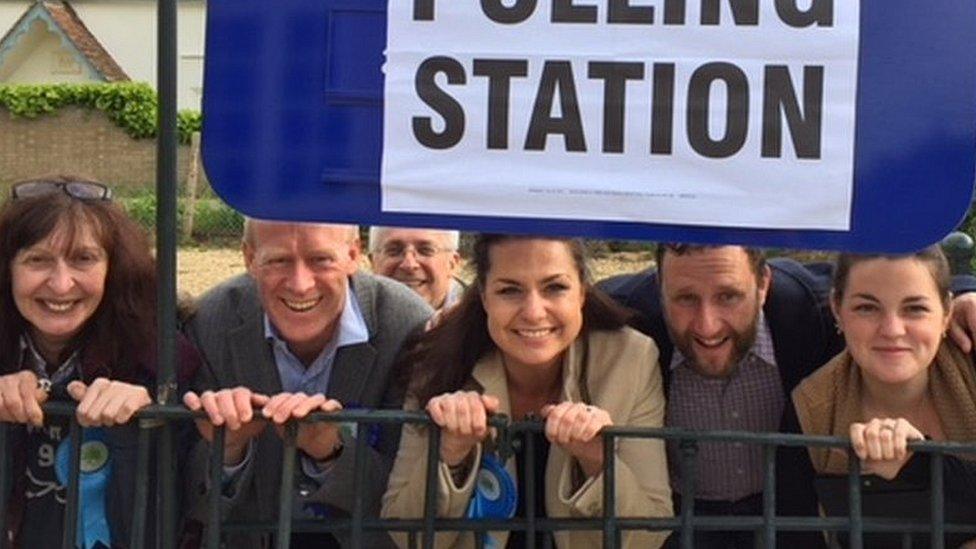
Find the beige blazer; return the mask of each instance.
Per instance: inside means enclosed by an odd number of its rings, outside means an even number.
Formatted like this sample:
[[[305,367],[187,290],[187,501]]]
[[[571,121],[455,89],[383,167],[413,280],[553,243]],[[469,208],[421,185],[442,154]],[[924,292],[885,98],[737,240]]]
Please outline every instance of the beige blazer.
[[[579,338],[566,352],[563,363],[563,400],[581,401],[580,379],[584,358],[591,404],[606,410],[617,426],[659,427],[663,424],[665,405],[657,348],[651,339],[629,328],[612,331],[594,331],[586,338]],[[615,462],[616,488],[616,511],[618,517],[668,517],[673,515],[664,445],[661,439],[632,439],[618,439]],[[383,518],[420,518],[424,510],[427,443],[428,439],[426,426],[405,425],[396,459],[383,500],[382,513]],[[603,474],[574,485],[575,460],[556,445],[551,445],[545,475],[546,508],[549,518],[602,516]],[[437,516],[441,518],[463,518],[474,488],[477,466],[459,486],[453,481],[448,467],[442,462],[438,467]],[[473,387],[501,399],[501,413],[510,414],[510,403],[505,372],[497,350],[479,361],[472,370]],[[555,544],[560,548],[599,547],[602,542],[602,531],[564,531],[555,533]],[[622,531],[621,539],[624,547],[660,547],[669,532]],[[435,546],[439,548],[475,548],[473,533],[441,532],[436,535]],[[509,532],[490,532],[498,547],[505,547]],[[506,462],[506,469],[517,482],[514,456]],[[408,546],[406,536],[402,535],[395,540],[402,547]],[[478,445],[475,462],[480,464],[482,448]],[[404,408],[416,408],[416,402],[408,401]]]

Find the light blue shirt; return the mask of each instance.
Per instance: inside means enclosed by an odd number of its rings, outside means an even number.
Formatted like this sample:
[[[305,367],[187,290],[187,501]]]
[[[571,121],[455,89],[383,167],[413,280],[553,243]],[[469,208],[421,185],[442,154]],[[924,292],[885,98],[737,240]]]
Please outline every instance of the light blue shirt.
[[[333,336],[320,353],[307,367],[294,355],[271,322],[265,312],[264,316],[265,336],[272,345],[275,363],[279,373],[282,389],[286,392],[302,392],[309,395],[319,393],[328,395],[329,380],[338,348],[369,342],[368,328],[357,301],[353,297],[353,289],[350,281],[347,286],[345,303]]]

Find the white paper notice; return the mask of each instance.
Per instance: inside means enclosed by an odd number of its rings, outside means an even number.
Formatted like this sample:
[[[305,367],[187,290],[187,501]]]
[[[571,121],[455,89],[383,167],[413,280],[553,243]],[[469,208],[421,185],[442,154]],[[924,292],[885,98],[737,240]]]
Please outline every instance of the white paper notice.
[[[486,216],[554,218],[783,229],[849,230],[853,184],[854,139],[860,0],[685,0],[389,0],[381,206],[384,211]]]

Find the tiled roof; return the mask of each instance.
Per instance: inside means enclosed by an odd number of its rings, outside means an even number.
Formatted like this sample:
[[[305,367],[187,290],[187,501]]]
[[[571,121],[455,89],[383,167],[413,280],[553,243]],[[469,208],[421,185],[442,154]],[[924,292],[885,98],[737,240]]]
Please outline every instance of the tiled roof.
[[[36,13],[37,8],[44,10],[49,17],[76,49],[106,81],[111,82],[131,80],[128,76],[90,31],[67,1],[40,1],[32,5],[11,28],[0,41],[1,47],[11,35],[16,32],[31,14],[40,15]]]

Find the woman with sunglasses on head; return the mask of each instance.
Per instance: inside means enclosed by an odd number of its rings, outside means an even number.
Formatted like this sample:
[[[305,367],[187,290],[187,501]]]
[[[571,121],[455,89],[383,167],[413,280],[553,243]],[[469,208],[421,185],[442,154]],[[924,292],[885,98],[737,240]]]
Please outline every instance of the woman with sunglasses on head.
[[[0,209],[0,372],[0,421],[7,422],[13,456],[12,491],[9,496],[6,539],[14,547],[53,547],[61,544],[70,450],[68,417],[46,417],[41,406],[51,400],[77,401],[76,419],[83,428],[82,458],[77,543],[82,546],[128,547],[132,516],[138,427],[129,419],[150,402],[155,383],[156,283],[154,262],[145,233],[111,199],[111,190],[100,183],[66,175],[14,184],[11,197]],[[188,379],[200,360],[186,340],[179,340],[180,379]]]
[[[602,429],[609,426],[661,427],[664,413],[664,400],[656,346],[651,339],[625,326],[628,314],[589,284],[582,242],[559,238],[482,235],[474,246],[475,281],[461,300],[407,355],[412,370],[405,408],[426,410],[441,431],[437,484],[437,517],[505,518],[525,516],[529,508],[539,517],[602,517],[604,452]],[[619,438],[615,442],[616,514],[622,517],[671,517],[672,508],[663,443],[660,439]],[[429,432],[426,426],[406,425],[383,503],[383,517],[414,518],[422,516],[425,498],[426,460]],[[534,437],[535,498],[526,499],[526,450],[506,459],[488,425],[490,414],[506,414],[517,420],[538,417],[545,423],[543,435]],[[595,547],[601,545],[601,531],[561,531],[554,536],[557,547]],[[658,547],[668,533],[629,530],[620,534],[625,547]],[[523,547],[527,542],[525,531],[484,533],[486,547]],[[437,547],[475,547],[475,533],[443,532],[436,534]]]
[[[930,453],[914,453],[907,448],[909,441],[927,438],[938,441],[976,442],[976,377],[972,357],[959,349],[952,339],[946,337],[951,311],[950,273],[947,261],[937,245],[914,253],[900,256],[842,254],[837,261],[831,305],[839,329],[844,335],[847,349],[805,380],[794,390],[793,399],[799,424],[805,434],[850,437],[855,454],[861,459],[862,472],[875,477],[866,481],[864,515],[927,520]],[[945,508],[948,520],[976,522],[976,456],[949,456],[945,456]],[[847,452],[823,447],[808,449],[814,472],[821,476],[819,493],[823,507],[832,515],[840,514],[831,501],[846,502]],[[865,535],[866,547],[902,547],[902,536]],[[947,547],[956,547],[974,535],[947,535]],[[927,535],[917,535],[913,547],[926,546]],[[922,493],[915,503],[909,499],[910,492]]]

